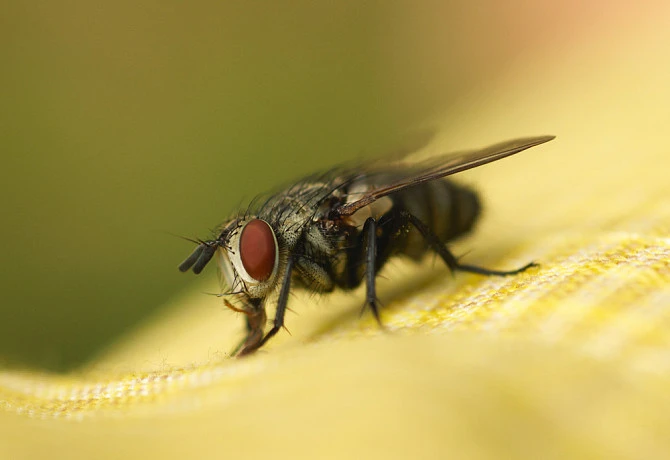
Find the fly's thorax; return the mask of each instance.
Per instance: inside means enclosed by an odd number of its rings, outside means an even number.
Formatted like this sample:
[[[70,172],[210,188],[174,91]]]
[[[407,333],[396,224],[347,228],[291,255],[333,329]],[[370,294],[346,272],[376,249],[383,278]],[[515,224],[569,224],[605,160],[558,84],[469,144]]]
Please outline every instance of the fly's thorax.
[[[309,225],[309,215],[305,212],[296,212],[283,216],[282,219],[275,221],[275,227],[278,235],[283,245],[288,249],[292,249],[298,242],[306,225]]]
[[[250,217],[238,223],[235,229],[229,233],[224,244],[220,245],[217,251],[217,261],[224,283],[234,292],[242,291],[254,298],[264,297],[275,288],[278,279],[285,263],[282,259],[282,251],[274,229],[269,223],[261,219]]]
[[[330,203],[335,198],[330,191],[331,186],[323,183],[314,183],[310,184],[302,184],[294,194],[282,194],[272,203],[261,211],[260,216],[272,224],[281,248],[280,260],[279,264],[281,269],[285,268],[289,254],[295,261],[293,275],[294,281],[298,282],[297,286],[307,286],[311,289],[321,291],[328,291],[333,289],[333,282],[329,274],[330,261],[336,255],[338,247],[331,238],[325,234],[322,224],[324,216],[331,210]],[[284,271],[280,271],[279,279],[283,276]]]

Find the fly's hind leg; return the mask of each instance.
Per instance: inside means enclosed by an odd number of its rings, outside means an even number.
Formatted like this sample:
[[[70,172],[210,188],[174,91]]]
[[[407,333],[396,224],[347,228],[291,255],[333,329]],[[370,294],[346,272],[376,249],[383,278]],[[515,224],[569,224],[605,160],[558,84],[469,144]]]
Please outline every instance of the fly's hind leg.
[[[532,267],[538,266],[538,264],[531,262],[515,270],[505,271],[493,270],[482,267],[460,263],[456,257],[449,251],[444,243],[432,232],[428,226],[415,216],[408,212],[404,211],[403,216],[419,231],[429,244],[434,251],[440,256],[452,272],[456,271],[460,271],[484,275],[505,276],[514,275],[522,272]]]

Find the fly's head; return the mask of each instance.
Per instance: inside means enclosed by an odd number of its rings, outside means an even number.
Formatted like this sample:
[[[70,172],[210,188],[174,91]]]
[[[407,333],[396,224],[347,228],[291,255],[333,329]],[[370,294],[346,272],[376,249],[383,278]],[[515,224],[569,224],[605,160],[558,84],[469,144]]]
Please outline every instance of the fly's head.
[[[215,255],[225,283],[232,293],[244,294],[252,298],[264,298],[273,290],[276,284],[280,270],[280,247],[274,230],[270,224],[259,218],[250,217],[243,220],[236,219],[227,224],[216,239],[205,241],[198,241],[199,245],[189,257],[179,266],[179,270],[183,272],[192,269],[194,273],[199,274]]]

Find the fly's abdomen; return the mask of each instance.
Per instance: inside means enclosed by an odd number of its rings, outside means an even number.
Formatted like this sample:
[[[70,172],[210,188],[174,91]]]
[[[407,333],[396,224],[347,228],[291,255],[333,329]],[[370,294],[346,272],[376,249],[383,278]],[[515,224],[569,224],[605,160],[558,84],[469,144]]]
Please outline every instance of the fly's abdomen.
[[[438,236],[442,242],[448,242],[470,231],[479,215],[481,207],[477,194],[473,191],[465,187],[446,180],[438,180],[414,187],[397,194],[394,198],[394,205],[407,211],[415,216],[428,226],[434,234]],[[404,247],[398,249],[403,253],[413,258],[421,258],[427,250],[427,243],[425,239],[415,228],[411,227],[404,244],[397,242]]]
[[[479,214],[480,208],[478,197],[472,190],[445,180],[438,180],[409,188],[377,201],[358,211],[348,223],[358,229],[342,242],[343,251],[340,258],[340,264],[334,264],[330,274],[336,285],[348,289],[358,286],[363,279],[367,265],[366,254],[367,242],[362,230],[365,220],[373,216],[377,221],[375,271],[379,271],[392,256],[403,254],[417,260],[422,258],[430,248],[426,238],[405,218],[404,213],[408,212],[420,220],[444,243],[465,234],[471,229]],[[394,180],[393,176],[383,178],[386,184]],[[354,191],[358,184],[351,187]]]

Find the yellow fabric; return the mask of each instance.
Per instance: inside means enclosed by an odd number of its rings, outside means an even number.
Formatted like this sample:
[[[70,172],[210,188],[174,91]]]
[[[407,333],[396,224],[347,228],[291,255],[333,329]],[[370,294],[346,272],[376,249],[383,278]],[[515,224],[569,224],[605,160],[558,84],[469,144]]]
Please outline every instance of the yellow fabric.
[[[361,292],[316,299],[297,294],[286,322],[292,335],[282,332],[261,353],[244,360],[228,360],[225,355],[240,336],[243,321],[200,292],[216,289],[212,278],[167,308],[168,313],[147,325],[76,376],[56,376],[14,371],[0,371],[0,458],[68,456],[78,454],[89,458],[150,457],[213,457],[406,458],[419,457],[502,458],[518,456],[670,458],[670,149],[667,140],[670,62],[644,50],[670,43],[668,28],[644,26],[623,37],[606,37],[593,47],[523,69],[528,76],[511,75],[479,100],[453,109],[463,117],[448,123],[459,139],[437,139],[426,155],[455,147],[482,145],[519,135],[558,134],[554,143],[462,176],[461,180],[479,186],[488,208],[476,235],[455,247],[470,262],[497,268],[513,268],[535,259],[542,266],[510,278],[489,278],[460,274],[453,278],[437,263],[427,260],[421,268],[398,261],[381,280],[385,333],[366,315],[360,318]],[[602,57],[595,72],[582,70],[596,56]],[[607,56],[613,38],[619,39],[616,56]]]

